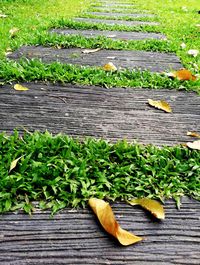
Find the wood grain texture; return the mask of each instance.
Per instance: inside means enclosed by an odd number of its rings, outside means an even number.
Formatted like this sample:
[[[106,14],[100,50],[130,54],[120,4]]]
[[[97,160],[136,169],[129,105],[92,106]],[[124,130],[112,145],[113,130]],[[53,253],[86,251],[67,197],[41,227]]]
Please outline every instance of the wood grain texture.
[[[102,23],[108,25],[119,25],[128,26],[143,25],[156,26],[160,24],[157,22],[141,21],[131,21],[119,20],[105,19],[89,18],[74,18],[74,21],[83,22],[87,22],[95,24],[98,24]]]
[[[129,14],[120,12],[121,13],[111,12],[113,13],[105,12],[86,12],[88,13],[84,13],[84,14],[99,16],[105,16],[110,18],[113,17],[119,18],[122,17],[139,18],[146,17],[154,17],[154,15],[153,14],[141,13],[133,13]]]
[[[158,33],[132,32],[113,31],[109,31],[103,30],[105,31],[97,30],[86,30],[66,29],[54,29],[50,31],[50,32],[58,34],[69,35],[81,35],[88,38],[95,37],[103,36],[109,38],[113,40],[136,40],[155,39],[165,39],[167,38],[163,35]]]
[[[0,216],[0,265],[36,265],[81,264],[91,264],[130,265],[134,264],[143,265],[188,265],[199,264],[200,256],[199,248],[200,246],[200,202],[195,201],[184,197],[181,210],[176,210],[174,203],[169,200],[165,205],[166,215],[166,219],[161,222],[154,219],[145,211],[138,206],[132,207],[122,203],[115,203],[112,207],[118,221],[123,228],[145,239],[141,242],[128,247],[123,247],[106,233],[101,228],[94,215],[90,209],[78,210],[65,209],[51,218],[48,212],[41,212],[38,210],[30,217],[22,213],[15,214],[11,213],[5,214]]]
[[[58,49],[51,47],[35,46],[24,46],[19,49],[8,56],[11,59],[18,59],[22,57],[25,57],[30,59],[35,58],[41,59],[43,62],[48,63],[57,61],[62,63],[80,65],[84,66],[88,66],[101,67],[111,61],[119,70],[128,69],[148,70],[152,72],[164,72],[172,70],[170,69],[177,70],[183,67],[179,59],[175,54],[169,53],[150,52],[140,51],[114,50],[100,50],[97,52],[88,54],[84,54],[83,51],[85,49],[78,48],[74,48]]]
[[[125,138],[130,141],[137,139],[141,143],[147,144],[151,143],[157,145],[172,145],[194,140],[186,135],[187,131],[200,131],[200,97],[193,93],[180,92],[168,90],[128,89],[119,88],[107,89],[99,87],[85,87],[77,85],[47,85],[40,83],[23,84],[31,89],[27,91],[16,91],[10,86],[3,86],[0,90],[0,131],[12,132],[14,128],[23,126],[31,131],[38,130],[45,131],[46,129],[55,134],[61,132],[69,135],[82,137],[87,136],[93,136],[97,138],[104,138],[113,141]],[[148,105],[148,97],[157,100],[165,100],[171,105],[173,112],[167,113],[153,108]]]

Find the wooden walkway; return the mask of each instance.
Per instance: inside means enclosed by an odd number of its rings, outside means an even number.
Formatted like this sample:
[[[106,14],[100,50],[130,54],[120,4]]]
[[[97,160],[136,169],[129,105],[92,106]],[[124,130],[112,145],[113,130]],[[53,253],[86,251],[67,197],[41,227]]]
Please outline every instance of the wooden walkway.
[[[152,218],[149,214],[138,207],[132,207],[122,203],[114,203],[113,209],[121,226],[133,233],[144,238],[143,242],[127,247],[122,247],[112,238],[107,235],[100,226],[92,212],[89,208],[82,210],[65,209],[51,218],[49,212],[42,212],[38,210],[30,217],[22,213],[8,213],[0,216],[0,265],[58,265],[65,264],[74,265],[78,264],[113,265],[200,265],[200,202],[184,197],[182,203],[182,209],[178,211],[172,201],[165,202],[166,220],[160,222]],[[30,89],[26,91],[15,91],[12,85],[3,85],[0,90],[0,131],[12,133],[15,127],[22,131],[24,126],[29,131],[39,130],[44,132],[47,128],[52,133],[63,133],[78,137],[92,136],[113,141],[124,138],[130,141],[136,140],[145,144],[154,144],[160,146],[164,144],[171,145],[183,143],[192,140],[186,135],[187,131],[200,131],[200,98],[197,94],[167,90],[153,90],[137,88],[124,89],[120,88],[109,89],[67,84],[66,86],[38,83],[23,84]],[[111,60],[118,67],[132,69],[138,68],[158,72],[182,68],[180,61],[174,54],[155,53],[139,51],[122,51],[102,50],[94,54],[83,54],[81,49],[57,49],[46,47],[22,47],[9,56],[10,59],[17,60],[22,57],[33,58],[39,58],[46,62],[59,61],[63,63],[68,63],[91,66],[101,66]],[[58,34],[79,34],[89,38],[101,35],[108,38],[129,40],[156,39],[162,39],[166,37],[157,33],[112,31],[112,25],[124,25],[128,26],[143,25],[155,26],[155,32],[159,23],[151,21],[123,21],[120,14],[129,14],[134,18],[137,6],[132,6],[121,1],[99,1],[103,6],[93,7],[95,11],[99,10],[99,16],[108,16],[108,19],[92,18],[75,18],[78,22],[103,23],[111,26],[111,31],[62,29],[58,29],[51,31]],[[156,100],[165,100],[170,103],[173,112],[168,114],[148,106],[148,98]],[[114,10],[119,13],[120,20],[112,20],[108,13]],[[147,16],[144,12],[141,16]]]
[[[134,245],[126,247],[121,246],[112,238],[103,231],[90,209],[74,211],[70,209],[65,209],[51,218],[48,212],[42,212],[36,211],[32,217],[21,213],[17,214],[7,214],[0,216],[0,264],[3,265],[59,265],[64,264],[77,265],[81,264],[86,265],[91,264],[104,265],[151,265],[198,265],[200,258],[200,202],[195,201],[184,198],[181,210],[177,211],[172,201],[168,201],[165,206],[166,214],[166,218],[163,222],[158,222],[138,207],[132,207],[121,203],[113,205],[113,210],[117,219],[122,227],[135,234],[144,238],[144,240]]]

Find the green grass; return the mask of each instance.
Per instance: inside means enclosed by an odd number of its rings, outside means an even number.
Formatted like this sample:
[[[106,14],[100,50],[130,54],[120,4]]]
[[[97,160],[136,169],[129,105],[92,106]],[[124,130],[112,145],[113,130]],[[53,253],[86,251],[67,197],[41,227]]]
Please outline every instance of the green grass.
[[[65,207],[84,207],[90,197],[94,197],[103,198],[109,200],[124,200],[135,197],[146,197],[158,199],[162,201],[168,198],[174,198],[179,205],[181,196],[186,195],[200,200],[200,152],[179,146],[159,148],[151,145],[143,146],[136,143],[129,144],[125,140],[114,144],[102,140],[86,139],[81,141],[62,135],[53,136],[47,132],[43,133],[34,132],[33,134],[26,132],[20,137],[16,131],[13,135],[0,134],[0,169],[1,173],[0,184],[1,188],[0,197],[0,212],[13,211],[20,209],[30,213],[34,209],[33,202],[38,201],[39,207],[43,209],[50,208],[54,212]],[[9,171],[12,161],[21,157],[16,167],[10,172]]]

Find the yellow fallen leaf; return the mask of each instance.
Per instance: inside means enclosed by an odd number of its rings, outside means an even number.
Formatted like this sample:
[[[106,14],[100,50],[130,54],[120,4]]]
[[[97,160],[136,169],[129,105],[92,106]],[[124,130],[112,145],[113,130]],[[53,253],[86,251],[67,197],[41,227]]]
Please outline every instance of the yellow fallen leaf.
[[[111,62],[108,63],[103,66],[103,70],[108,71],[117,71],[117,67]]]
[[[166,101],[161,101],[163,100],[159,101],[155,101],[151,99],[148,99],[148,101],[149,105],[162,110],[169,113],[173,111],[172,110],[170,106]]]
[[[180,70],[168,73],[165,73],[166,76],[172,78],[176,78],[181,81],[186,81],[190,80],[194,81],[198,78],[196,76],[192,74],[189,70],[185,69],[180,69]]]
[[[82,50],[82,53],[87,54],[98,52],[100,49],[101,51],[101,48],[97,48],[95,49],[86,49]]]
[[[165,219],[165,214],[163,206],[158,202],[154,200],[147,198],[143,198],[139,199],[133,199],[130,201],[128,201],[129,204],[133,206],[135,205],[139,205],[141,206],[152,213],[156,218],[161,219]]]
[[[10,32],[10,37],[15,37],[19,30],[19,28],[13,27],[15,28],[10,29],[9,34]]]
[[[14,87],[15,90],[20,91],[26,91],[30,89],[19,84],[15,84]]]
[[[142,240],[142,238],[135,235],[121,228],[117,222],[114,215],[112,210],[109,204],[103,200],[95,198],[91,198],[90,200],[89,198],[89,204],[92,209],[97,216],[101,224],[106,231],[117,239],[121,244],[126,246],[128,245],[133,244]]]
[[[200,150],[200,140],[199,140],[192,142],[188,142],[186,143],[187,147],[192,148],[190,149]]]
[[[187,134],[187,136],[195,137],[200,138],[200,134],[196,133],[197,132],[192,132],[188,131]]]
[[[23,156],[20,156],[20,157],[16,159],[11,162],[9,172],[10,172],[16,167],[18,162]]]

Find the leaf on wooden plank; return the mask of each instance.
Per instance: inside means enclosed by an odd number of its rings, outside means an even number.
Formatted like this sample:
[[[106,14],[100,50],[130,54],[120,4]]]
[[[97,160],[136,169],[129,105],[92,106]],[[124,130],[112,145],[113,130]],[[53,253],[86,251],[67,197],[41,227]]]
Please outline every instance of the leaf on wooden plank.
[[[181,81],[188,81],[190,80],[194,81],[198,78],[196,76],[192,74],[189,70],[185,69],[180,69],[180,70],[168,73],[164,73],[167,74],[165,75],[171,78],[176,78]]]
[[[161,101],[163,100],[159,101],[155,101],[151,99],[148,99],[148,101],[149,105],[162,110],[166,112],[171,113],[172,111],[171,107],[170,106],[166,101]]]
[[[187,134],[187,136],[195,137],[200,138],[200,134],[195,132],[192,132],[188,131]]]
[[[95,49],[86,49],[82,50],[82,53],[87,54],[93,53],[97,52],[101,50],[101,48],[97,48]]]
[[[2,14],[0,14],[0,18],[6,18],[7,16],[8,15]]]
[[[92,209],[96,215],[99,221],[103,227],[106,231],[117,239],[121,244],[125,246],[133,244],[142,240],[142,238],[135,235],[125,230],[120,227],[116,220],[113,212],[109,204],[103,200],[95,198],[91,198],[90,200],[89,198],[89,204]]]
[[[193,49],[192,49],[188,51],[188,55],[190,55],[194,57],[197,57],[199,53],[199,50]]]
[[[165,212],[163,206],[157,201],[147,198],[143,198],[139,199],[133,199],[130,201],[128,201],[129,204],[133,206],[135,205],[139,205],[152,213],[156,218],[161,219],[165,219]]]
[[[18,162],[23,156],[20,156],[20,157],[12,161],[10,165],[9,173],[16,167]]]
[[[103,66],[103,70],[108,71],[117,71],[117,67],[111,62],[108,63]]]
[[[30,89],[19,84],[15,84],[14,87],[15,90],[20,91],[26,91]]]
[[[10,37],[13,37],[11,38],[15,37],[19,30],[19,28],[15,27],[11,29],[10,28],[9,34],[10,32]]]
[[[200,150],[200,140],[199,140],[192,142],[188,142],[186,143],[187,147],[188,147],[195,150]]]

